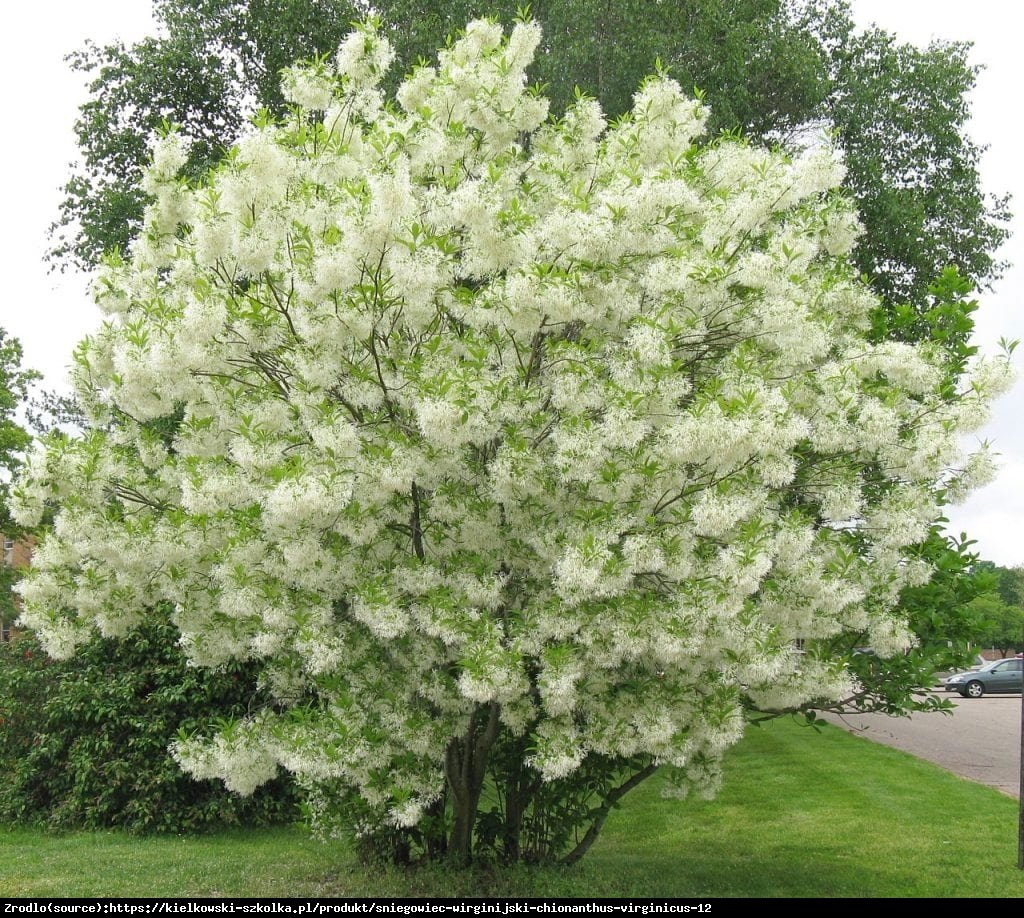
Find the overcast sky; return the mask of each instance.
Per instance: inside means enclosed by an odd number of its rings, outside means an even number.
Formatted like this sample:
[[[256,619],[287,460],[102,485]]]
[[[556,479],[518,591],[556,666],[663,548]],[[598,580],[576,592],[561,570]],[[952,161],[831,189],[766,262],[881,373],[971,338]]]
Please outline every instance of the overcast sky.
[[[132,42],[150,29],[150,0],[43,0],[18,7],[18,27],[9,24],[0,38],[0,65],[5,91],[7,120],[0,157],[8,183],[0,249],[7,290],[0,300],[0,325],[23,342],[26,365],[44,372],[48,388],[61,388],[74,344],[94,327],[99,316],[86,298],[84,278],[49,274],[43,260],[46,228],[56,215],[60,185],[75,153],[70,125],[85,94],[81,78],[68,70],[63,58],[89,38],[101,43],[117,37]],[[987,191],[1014,194],[1015,209],[1024,214],[1024,171],[1020,166],[1022,131],[1018,94],[1024,83],[1024,62],[1017,29],[1009,25],[1006,0],[976,0],[969,4],[944,0],[854,0],[852,5],[860,24],[877,23],[905,40],[923,44],[933,39],[973,41],[972,61],[984,66],[973,100],[972,136],[989,148],[981,165]],[[1024,379],[996,405],[992,424],[983,432],[1003,458],[998,480],[949,513],[951,533],[967,532],[984,558],[1009,566],[1024,564],[1024,423]],[[1018,218],[1004,258],[1017,264],[992,291],[982,294],[976,342],[990,350],[1001,337],[1024,339],[1024,253],[1021,248],[1024,222]]]

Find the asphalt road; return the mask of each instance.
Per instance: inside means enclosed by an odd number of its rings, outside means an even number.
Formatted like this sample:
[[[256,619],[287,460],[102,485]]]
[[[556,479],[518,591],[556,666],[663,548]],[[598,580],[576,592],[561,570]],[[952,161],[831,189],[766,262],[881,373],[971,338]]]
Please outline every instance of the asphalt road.
[[[907,718],[891,718],[884,715],[849,715],[843,718],[825,714],[825,719],[869,739],[903,750],[971,780],[988,785],[1014,797],[1020,797],[1021,695],[987,695],[980,699],[968,699],[951,692],[948,696],[955,706],[954,714],[919,713]]]

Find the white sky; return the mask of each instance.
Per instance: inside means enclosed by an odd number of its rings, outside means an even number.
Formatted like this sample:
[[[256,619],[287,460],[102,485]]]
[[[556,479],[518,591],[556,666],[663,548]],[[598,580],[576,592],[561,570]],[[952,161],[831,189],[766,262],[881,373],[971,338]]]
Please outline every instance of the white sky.
[[[82,80],[70,72],[62,58],[89,38],[102,43],[119,36],[129,42],[142,37],[150,27],[150,0],[46,0],[18,6],[18,27],[9,24],[0,38],[0,85],[5,86],[7,124],[0,153],[3,174],[8,175],[7,219],[0,222],[0,250],[7,291],[0,299],[0,326],[23,342],[26,365],[44,372],[48,388],[62,388],[73,346],[96,325],[99,316],[86,297],[83,277],[50,274],[42,259],[46,246],[46,228],[55,217],[68,162],[76,155],[70,126],[85,95]],[[860,24],[874,22],[910,42],[925,43],[934,38],[974,42],[972,61],[984,65],[973,100],[972,136],[989,148],[981,165],[987,191],[1014,194],[1015,208],[1024,214],[1024,173],[1019,164],[1023,133],[1017,97],[1024,85],[1024,55],[1020,50],[1019,31],[1009,21],[1011,5],[1002,0],[976,0],[968,5],[947,0],[854,0],[852,5]],[[968,532],[982,557],[1009,566],[1024,564],[1024,423],[1024,373],[1020,383],[996,405],[992,423],[982,433],[1003,457],[1000,477],[961,507],[949,509],[949,532]],[[982,294],[976,342],[990,350],[1001,337],[1024,339],[1024,254],[1021,249],[1024,221],[1018,218],[1004,258],[1017,263],[991,293]]]

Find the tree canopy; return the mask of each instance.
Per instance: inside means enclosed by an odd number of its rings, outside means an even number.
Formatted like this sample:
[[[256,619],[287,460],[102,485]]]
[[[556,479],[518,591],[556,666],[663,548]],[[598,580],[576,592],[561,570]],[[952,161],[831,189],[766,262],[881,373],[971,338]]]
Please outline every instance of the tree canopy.
[[[996,591],[980,595],[971,602],[971,611],[978,617],[979,623],[977,631],[978,644],[983,647],[997,649],[1005,656],[1024,647],[1024,609],[1019,605],[1007,604]]]
[[[967,136],[968,97],[977,73],[964,43],[934,43],[923,50],[876,29],[857,33],[847,4],[814,0],[662,0],[609,4],[578,0],[536,3],[531,13],[544,29],[544,45],[531,70],[558,115],[574,100],[576,86],[599,100],[610,119],[628,111],[638,81],[659,64],[685,87],[699,87],[711,109],[709,132],[738,131],[757,141],[792,143],[830,127],[847,164],[845,186],[857,203],[866,230],[854,251],[854,261],[885,300],[881,335],[917,341],[930,330],[923,318],[930,284],[948,266],[981,288],[1001,273],[996,251],[1006,237],[1007,201],[986,199],[978,174],[980,150]],[[351,22],[370,8],[349,0],[153,0],[159,34],[130,47],[89,45],[69,58],[73,67],[88,75],[90,95],[75,126],[81,157],[65,187],[66,196],[52,231],[54,264],[91,267],[115,247],[126,253],[139,232],[147,197],[139,181],[162,123],[176,123],[192,139],[186,173],[197,177],[236,140],[257,106],[279,116],[286,105],[278,87],[280,70],[296,61],[333,53]],[[485,10],[467,0],[384,0],[371,6],[382,17],[398,58],[391,85],[469,19],[486,12],[508,21],[517,13],[513,0],[497,0]]]
[[[988,579],[988,589],[970,602],[969,608],[976,621],[974,639],[979,646],[995,648],[1006,655],[1015,651],[1024,650],[1024,568],[1019,566],[1010,568],[982,560],[977,566],[978,572]]]
[[[968,137],[969,97],[979,69],[968,62],[970,46],[967,42],[934,42],[924,49],[898,42],[892,35],[875,28],[862,34],[848,32],[832,56],[832,86],[826,104],[828,122],[833,126],[848,169],[845,186],[854,196],[865,232],[855,252],[855,262],[888,304],[919,307],[940,270],[950,266],[979,286],[999,276],[1003,267],[995,255],[1007,237],[1008,199],[987,199],[982,192],[978,170],[982,150]],[[928,333],[919,318],[902,329],[901,334],[917,339]]]
[[[726,136],[700,146],[708,111],[663,73],[644,81],[630,110],[609,127],[596,101],[581,97],[556,120],[525,75],[542,36],[537,25],[476,22],[430,66],[416,67],[387,105],[380,86],[393,54],[384,32],[367,23],[343,42],[336,60],[284,71],[287,114],[259,121],[203,180],[183,178],[194,163],[181,134],[164,136],[142,185],[151,202],[130,257],[110,256],[94,288],[108,321],[76,352],[76,391],[92,423],[80,436],[51,436],[34,454],[17,490],[20,518],[29,525],[51,506],[57,516],[23,588],[27,620],[53,654],[65,657],[96,631],[117,637],[170,604],[183,647],[198,666],[253,660],[270,700],[211,734],[181,737],[176,751],[186,768],[247,793],[285,767],[306,786],[313,823],[329,830],[334,820],[462,862],[489,848],[509,859],[580,856],[619,797],[662,766],[679,793],[715,790],[722,753],[742,735],[745,705],[777,711],[847,697],[856,687],[834,642],[843,634],[863,635],[880,657],[900,653],[913,639],[896,607],[903,588],[926,580],[931,568],[914,555],[947,497],[966,491],[989,467],[983,453],[966,460],[958,445],[1012,375],[1005,358],[952,363],[942,346],[872,339],[877,300],[849,261],[859,223],[839,188],[844,168],[825,146],[794,155]]]

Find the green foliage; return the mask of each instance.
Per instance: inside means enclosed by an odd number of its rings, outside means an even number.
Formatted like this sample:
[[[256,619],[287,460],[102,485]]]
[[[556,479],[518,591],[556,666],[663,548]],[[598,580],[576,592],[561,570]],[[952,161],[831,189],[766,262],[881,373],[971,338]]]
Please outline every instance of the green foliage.
[[[978,557],[972,550],[974,542],[961,533],[959,539],[944,535],[936,526],[916,554],[933,565],[934,573],[928,584],[905,589],[901,596],[901,607],[908,614],[912,626],[921,644],[927,648],[950,643],[963,646],[976,641],[979,620],[970,607],[972,601],[992,589],[996,578],[978,563]]]
[[[876,341],[892,340],[906,342],[925,340],[934,342],[940,346],[947,359],[945,394],[949,397],[955,397],[958,380],[966,370],[970,359],[977,354],[978,348],[971,341],[974,328],[974,315],[979,305],[972,295],[975,291],[973,283],[954,267],[945,267],[928,286],[926,294],[914,303],[895,304],[884,299],[872,316],[872,338]]]
[[[979,569],[988,573],[992,578],[995,584],[993,588],[1005,604],[1012,605],[1024,606],[1024,565],[1011,568],[1000,566],[988,561],[979,562]]]
[[[973,566],[972,573],[984,587],[972,596],[966,597],[967,604],[965,614],[971,621],[970,639],[975,646],[998,649],[1004,656],[1024,647],[1024,567],[1007,568],[982,559]]]
[[[167,750],[177,729],[195,729],[213,717],[243,714],[258,696],[251,679],[242,665],[213,673],[189,667],[174,643],[173,627],[165,621],[148,624],[129,636],[115,640],[94,639],[72,660],[60,663],[49,659],[31,635],[0,647],[0,801],[0,820],[62,828],[119,828],[134,832],[161,833],[195,832],[232,825],[265,825],[289,821],[298,814],[292,787],[280,778],[247,799],[230,793],[217,781],[198,782],[184,775]]]
[[[531,5],[530,16],[544,28],[543,50],[531,70],[531,77],[544,87],[555,114],[562,114],[574,98],[577,88],[598,100],[612,121],[629,110],[635,90],[649,73],[664,69],[686,89],[698,88],[712,111],[709,133],[738,128],[758,138],[789,136],[820,112],[827,86],[827,65],[811,26],[780,0],[691,0],[679,4],[630,0],[614,4],[575,0]],[[446,35],[456,32],[470,19],[485,14],[505,22],[512,21],[521,5],[514,0],[499,0],[485,5],[473,0],[433,0],[428,5],[414,0],[389,0],[376,7],[389,27],[388,35],[397,50],[397,74],[410,70],[418,58],[431,56]]]
[[[981,595],[971,602],[971,611],[979,618],[978,643],[981,647],[998,649],[1005,657],[1024,646],[1024,608],[1006,603],[996,591]]]
[[[859,35],[847,27],[831,55],[832,87],[827,100],[827,113],[848,168],[845,185],[857,202],[865,233],[854,254],[856,264],[892,309],[907,304],[922,312],[931,284],[943,267],[951,267],[981,285],[999,276],[1003,267],[996,259],[995,252],[1008,235],[1008,199],[985,199],[977,171],[982,149],[972,142],[965,129],[970,116],[969,99],[979,68],[968,63],[969,42],[934,42],[925,48],[899,43],[894,36],[876,28]],[[930,328],[908,329],[918,335]]]
[[[963,534],[957,539],[941,531],[941,522],[933,526],[928,538],[915,550],[916,559],[927,562],[935,572],[927,584],[904,588],[900,597],[900,606],[920,644],[905,654],[882,658],[863,645],[867,640],[853,635],[829,642],[829,652],[845,655],[850,669],[862,687],[857,694],[831,709],[904,715],[911,711],[945,710],[951,706],[948,700],[926,689],[934,685],[934,673],[965,666],[982,636],[984,618],[976,602],[996,586],[997,578],[972,550],[973,542]]]
[[[0,564],[0,619],[7,627],[16,619],[18,612],[15,604],[13,588],[17,580],[17,570],[11,567]]]
[[[206,173],[240,134],[253,110],[264,107],[280,112],[284,104],[279,91],[280,70],[300,59],[309,59],[335,50],[359,12],[345,0],[154,0],[153,11],[159,33],[128,47],[119,42],[103,46],[90,43],[67,58],[71,68],[87,76],[89,99],[80,109],[74,128],[81,156],[65,186],[58,219],[51,228],[51,261],[62,266],[94,267],[105,252],[128,249],[141,228],[146,198],[140,186],[143,169],[150,157],[153,140],[168,123],[182,125],[193,142],[185,174],[193,178]]]

